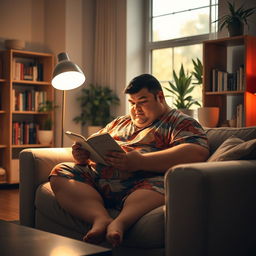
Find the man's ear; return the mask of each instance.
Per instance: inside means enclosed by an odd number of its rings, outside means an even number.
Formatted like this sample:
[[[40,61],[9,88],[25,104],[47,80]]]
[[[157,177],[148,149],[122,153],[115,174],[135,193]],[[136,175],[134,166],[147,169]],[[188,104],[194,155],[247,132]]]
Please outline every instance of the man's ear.
[[[161,103],[165,100],[165,95],[164,97],[163,91],[159,91],[157,97]]]

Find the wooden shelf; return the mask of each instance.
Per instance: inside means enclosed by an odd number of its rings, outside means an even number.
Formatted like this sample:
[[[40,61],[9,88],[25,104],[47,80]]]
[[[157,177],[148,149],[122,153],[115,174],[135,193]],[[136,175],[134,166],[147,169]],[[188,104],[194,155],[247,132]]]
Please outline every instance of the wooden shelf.
[[[51,114],[49,112],[45,112],[31,111],[12,111],[12,114],[21,115],[47,115]]]
[[[242,113],[242,126],[256,126],[256,64],[253,57],[256,56],[256,37],[244,35],[245,36],[230,37],[213,40],[203,41],[203,48],[203,106],[208,107],[220,107],[220,116],[219,125],[221,126],[236,116],[237,106],[242,106],[242,111],[240,111],[240,117]],[[239,90],[231,91],[220,91],[224,88],[213,86],[213,80],[218,81],[213,78],[213,70],[218,70],[222,72],[233,73],[237,72],[242,67],[243,80],[242,85],[243,91]]]
[[[47,144],[24,144],[20,145],[12,145],[13,148],[37,148],[46,147],[50,147],[53,145]]]
[[[7,178],[6,183],[19,183],[18,176],[19,163],[18,159],[19,153],[26,148],[54,147],[54,144],[26,144],[29,142],[37,143],[36,135],[38,128],[49,117],[54,120],[54,112],[45,112],[31,111],[31,109],[38,109],[39,102],[46,101],[54,101],[54,90],[51,84],[51,80],[54,61],[53,54],[10,49],[0,52],[2,71],[0,82],[1,107],[0,114],[0,125],[1,129],[0,138],[0,145],[1,153],[0,164],[6,171]],[[13,111],[14,105],[17,110]]]
[[[40,85],[44,86],[42,85],[48,86],[52,84],[50,82],[40,81],[23,80],[12,80],[12,83],[22,84],[31,85]]]
[[[52,58],[53,55],[50,53],[34,52],[30,51],[20,50],[10,49],[12,50],[8,50],[15,56],[17,56],[27,58],[34,58],[47,57]]]
[[[238,94],[242,94],[245,92],[243,91],[228,91],[214,92],[210,92],[208,91],[204,93],[207,95],[227,95]]]

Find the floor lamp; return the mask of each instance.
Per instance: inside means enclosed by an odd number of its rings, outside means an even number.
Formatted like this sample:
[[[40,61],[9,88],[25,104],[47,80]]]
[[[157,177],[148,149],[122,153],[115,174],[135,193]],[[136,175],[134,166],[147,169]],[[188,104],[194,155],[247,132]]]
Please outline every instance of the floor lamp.
[[[60,53],[59,53],[57,57],[58,61],[54,69],[52,77],[52,86],[57,89],[62,91],[62,114],[61,119],[62,117],[61,124],[62,124],[61,129],[61,147],[63,147],[64,137],[64,125],[65,105],[66,95],[65,91],[68,90],[74,89],[80,86],[84,83],[85,79],[84,73],[83,72],[78,65],[70,61],[68,54],[64,52]]]

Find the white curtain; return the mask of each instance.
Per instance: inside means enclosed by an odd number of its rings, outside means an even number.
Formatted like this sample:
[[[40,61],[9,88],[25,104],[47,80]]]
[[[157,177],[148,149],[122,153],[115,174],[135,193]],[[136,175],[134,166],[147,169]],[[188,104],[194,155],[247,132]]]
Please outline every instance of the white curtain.
[[[94,75],[93,80],[94,84],[103,86],[107,86],[114,90],[116,86],[116,57],[117,27],[117,0],[96,0],[96,20],[95,43],[94,66]]]

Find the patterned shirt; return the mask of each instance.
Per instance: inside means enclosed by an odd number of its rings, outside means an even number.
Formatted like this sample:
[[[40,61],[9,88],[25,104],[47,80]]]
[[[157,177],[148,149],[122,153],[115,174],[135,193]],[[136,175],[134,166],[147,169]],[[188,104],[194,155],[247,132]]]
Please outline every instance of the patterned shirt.
[[[167,113],[162,116],[147,127],[141,129],[136,127],[133,123],[129,115],[116,118],[104,128],[99,131],[99,133],[108,132],[126,152],[133,150],[137,150],[142,153],[154,152],[169,148],[184,143],[191,143],[200,145],[208,149],[208,144],[207,137],[203,129],[197,121],[190,117],[174,109],[170,109]],[[108,176],[112,179],[115,171],[112,167],[108,167],[100,164],[90,163],[98,172],[104,172],[104,177]]]

